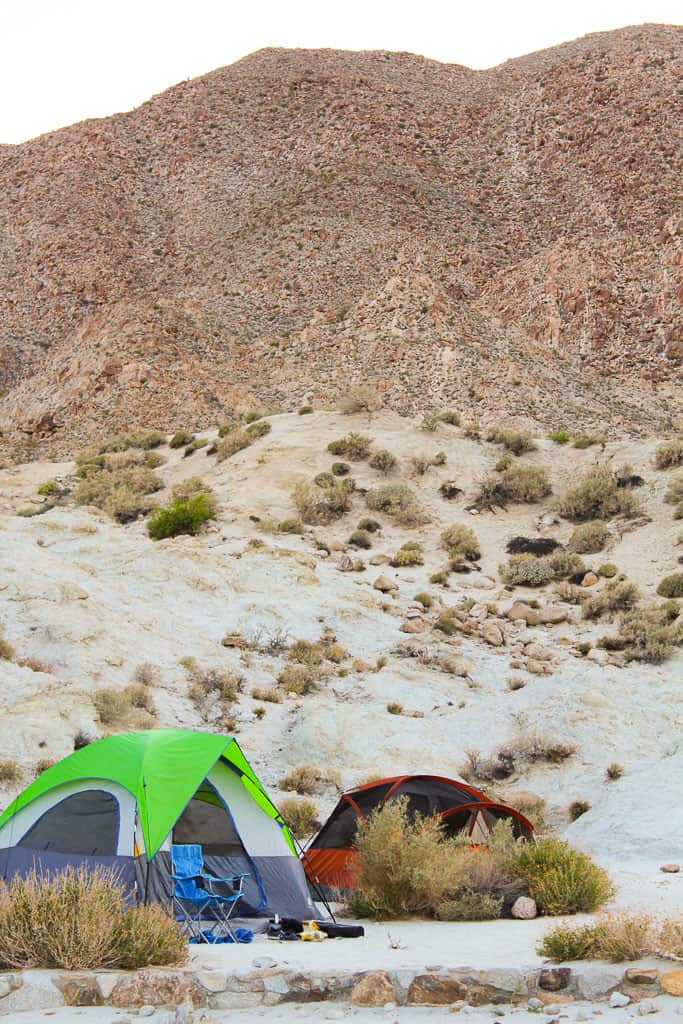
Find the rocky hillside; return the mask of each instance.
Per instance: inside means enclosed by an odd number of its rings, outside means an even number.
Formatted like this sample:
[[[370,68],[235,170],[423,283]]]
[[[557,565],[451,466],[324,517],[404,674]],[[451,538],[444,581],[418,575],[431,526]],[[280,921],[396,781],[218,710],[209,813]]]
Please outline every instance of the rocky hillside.
[[[661,876],[659,864],[681,860],[681,817],[670,810],[681,799],[683,698],[680,601],[663,605],[661,578],[674,575],[681,582],[681,468],[656,468],[654,441],[610,441],[584,449],[540,439],[520,456],[443,420],[430,432],[386,409],[372,416],[319,412],[273,416],[233,455],[222,448],[236,433],[211,430],[181,447],[169,447],[167,437],[150,451],[138,448],[61,463],[35,462],[0,470],[0,742],[0,804],[42,767],[95,735],[153,723],[234,731],[268,786],[310,790],[321,816],[331,809],[340,787],[403,770],[466,775],[487,790],[517,802],[598,854],[620,880],[622,901],[683,904],[680,875]],[[154,503],[165,504],[178,486],[190,494],[198,477],[214,492],[218,516],[198,535],[151,541],[144,518],[122,523],[82,500],[101,500],[97,474],[155,473]],[[595,468],[614,483],[602,527],[586,529],[567,496]],[[512,497],[504,505],[481,502],[482,479],[510,485],[524,476],[527,501]],[[350,479],[345,509],[312,526],[299,519],[325,518],[333,483]],[[369,451],[340,457],[327,449],[350,432],[370,438]],[[647,627],[647,649],[623,628],[633,606]],[[130,497],[119,492],[108,506],[122,521],[132,515]],[[653,605],[663,613],[659,627],[648,616]],[[393,504],[376,499],[392,486]],[[683,463],[683,443],[669,448]],[[526,547],[539,555],[514,556]]]
[[[635,434],[669,422],[679,409],[683,350],[680,188],[681,29],[676,27],[642,26],[589,37],[479,73],[406,54],[265,50],[195,81],[179,84],[132,112],[78,125],[0,151],[0,424],[6,445],[30,458],[38,446],[63,455],[107,425],[204,426],[256,400],[291,410],[306,397],[329,402],[350,379],[372,379],[391,408],[403,413],[449,403],[484,422],[504,411],[533,423],[577,426],[604,421]]]

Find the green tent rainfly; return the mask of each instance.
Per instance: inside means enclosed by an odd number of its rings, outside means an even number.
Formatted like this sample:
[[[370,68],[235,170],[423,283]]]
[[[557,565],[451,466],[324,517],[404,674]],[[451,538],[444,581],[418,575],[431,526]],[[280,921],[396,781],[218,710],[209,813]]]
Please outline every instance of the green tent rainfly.
[[[131,883],[133,878],[138,898],[168,898],[171,842],[196,842],[202,845],[207,865],[219,875],[250,872],[245,905],[254,914],[280,913],[304,916],[312,910],[302,870],[296,855],[292,836],[235,739],[193,730],[161,729],[119,734],[91,743],[46,770],[17,797],[0,816],[0,869],[5,879],[33,868],[52,870],[69,863],[114,864]]]

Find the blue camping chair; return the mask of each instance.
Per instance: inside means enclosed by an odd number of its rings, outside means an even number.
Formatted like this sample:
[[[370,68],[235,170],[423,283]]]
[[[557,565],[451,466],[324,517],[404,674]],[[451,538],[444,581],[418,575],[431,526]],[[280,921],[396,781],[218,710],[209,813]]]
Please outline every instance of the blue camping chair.
[[[203,917],[207,916],[234,941],[237,941],[230,924],[230,920],[243,893],[244,879],[249,877],[249,873],[221,878],[205,873],[202,848],[199,844],[171,845],[172,872],[171,876],[173,887],[172,891],[173,911],[175,918],[184,923],[195,940],[200,939],[204,930]],[[232,886],[232,894],[225,895],[215,892],[213,888],[217,883]]]

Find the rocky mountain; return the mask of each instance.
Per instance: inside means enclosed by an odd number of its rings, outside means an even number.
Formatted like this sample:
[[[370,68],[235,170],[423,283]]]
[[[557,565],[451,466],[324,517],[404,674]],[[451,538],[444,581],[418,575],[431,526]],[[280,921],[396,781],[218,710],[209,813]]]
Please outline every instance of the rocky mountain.
[[[447,403],[484,422],[504,414],[555,427],[608,421],[620,430],[644,433],[671,421],[680,405],[683,317],[681,95],[681,28],[650,25],[595,35],[482,72],[401,53],[263,50],[229,67],[174,87],[132,112],[82,123],[0,151],[0,423],[6,444],[28,457],[37,446],[65,452],[107,427],[144,423],[167,428],[215,423],[229,410],[258,402],[289,409],[308,397],[328,402],[353,379],[371,379],[391,407],[405,414]]]

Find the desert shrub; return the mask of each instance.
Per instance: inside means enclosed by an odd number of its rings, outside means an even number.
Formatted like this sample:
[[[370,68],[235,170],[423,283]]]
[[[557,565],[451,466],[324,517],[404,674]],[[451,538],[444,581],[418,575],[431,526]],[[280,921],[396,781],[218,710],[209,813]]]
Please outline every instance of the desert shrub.
[[[664,497],[666,503],[678,505],[683,501],[683,474],[677,476],[672,480],[670,482]]]
[[[183,454],[184,458],[191,456],[196,451],[206,447],[209,443],[207,438],[194,438],[185,448]],[[151,453],[159,459],[163,458],[155,453]]]
[[[482,507],[505,506],[510,502],[527,503],[534,503],[551,494],[552,488],[545,467],[520,464],[514,464],[501,473],[487,476],[480,482],[475,504]]]
[[[52,496],[57,496],[61,493],[61,489],[54,479],[50,479],[39,486],[36,493],[41,496],[51,497]]]
[[[657,595],[670,599],[683,597],[683,573],[674,573],[663,578],[660,582],[657,588]]]
[[[149,430],[141,428],[126,437],[128,446],[145,450],[148,450],[160,447],[166,440],[166,435],[159,431],[155,430]]]
[[[557,962],[575,961],[594,958],[594,940],[595,924],[576,925],[563,923],[555,926],[540,941],[537,951],[542,956]]]
[[[599,441],[599,438],[592,435],[578,435],[572,440],[572,445],[575,449],[582,450],[588,449]]]
[[[582,523],[573,529],[569,542],[569,546],[572,551],[583,554],[592,554],[601,551],[609,539],[610,534],[604,522],[597,520]]]
[[[510,467],[513,463],[513,458],[508,452],[496,462],[495,467],[496,472],[502,473]]]
[[[386,449],[379,449],[371,457],[369,463],[370,467],[380,472],[385,475],[387,475],[394,470],[398,462],[397,458],[391,452]]]
[[[559,503],[559,512],[563,517],[577,521],[596,520],[607,520],[617,515],[632,516],[639,510],[639,502],[630,488],[619,488],[616,476],[607,465],[596,465],[585,473],[578,483],[564,494]]]
[[[312,834],[317,825],[318,809],[313,801],[306,799],[299,799],[291,797],[282,800],[279,804],[279,810],[282,817],[295,837],[299,839],[303,839]]]
[[[663,443],[656,448],[654,459],[656,468],[661,469],[666,469],[683,465],[683,436]]]
[[[45,757],[40,759],[36,762],[35,771],[36,778],[37,777],[50,768],[57,762],[53,758]]]
[[[346,480],[335,480],[332,485],[320,488],[311,483],[301,482],[296,485],[293,494],[293,500],[300,517],[304,523],[312,525],[321,525],[329,523],[339,518],[350,510],[353,487],[352,481]]]
[[[445,464],[447,460],[447,455],[441,451],[432,455],[424,452],[413,455],[410,460],[413,470],[416,475],[424,475],[428,469],[434,466],[440,466]]]
[[[272,428],[271,422],[259,419],[258,421],[252,423],[243,430],[250,444],[270,433]]]
[[[281,693],[275,688],[254,687],[251,692],[251,697],[256,700],[268,703],[281,703],[282,699]]]
[[[570,802],[568,809],[568,814],[570,821],[574,822],[590,810],[591,806],[587,800],[578,799]]]
[[[438,412],[434,410],[429,410],[424,413],[420,425],[420,429],[426,432],[435,432],[440,421],[440,416]]]
[[[614,889],[607,873],[586,854],[571,847],[567,842],[551,837],[545,837],[534,842],[521,845],[515,854],[511,868],[526,884],[529,894],[536,902],[540,913],[546,915],[557,915],[595,912],[613,895]]]
[[[601,577],[608,579],[614,578],[618,573],[618,567],[613,563],[604,563],[598,567],[598,572]]]
[[[558,962],[591,959],[607,960],[615,963],[638,960],[656,953],[661,948],[667,948],[663,943],[666,926],[659,928],[647,914],[620,913],[607,915],[589,923],[577,925],[562,924],[555,927],[545,935],[538,947],[539,954]]]
[[[314,765],[302,764],[292,769],[279,783],[280,790],[296,792],[300,795],[313,795],[320,792],[324,787],[325,777]]]
[[[336,455],[344,456],[352,461],[361,461],[369,458],[370,447],[373,439],[355,432],[351,432],[342,438],[329,443],[327,449],[331,454]]]
[[[298,415],[305,415],[312,414],[314,410],[312,405],[307,404],[302,406],[298,410]]]
[[[616,781],[623,775],[624,767],[620,764],[616,762],[612,762],[606,769],[606,776],[609,781]]]
[[[457,897],[444,899],[439,902],[436,908],[436,917],[441,920],[448,921],[480,921],[500,918],[504,900],[502,896],[495,896],[488,893],[477,892],[466,888]]]
[[[9,759],[2,759],[0,762],[0,784],[5,785],[13,785],[21,780],[23,773],[16,761]]]
[[[358,530],[353,531],[349,538],[349,544],[355,547],[363,549],[368,549],[372,547],[372,537],[367,531],[356,529]]]
[[[90,871],[82,867],[70,867],[50,876],[30,872],[24,879],[16,877],[0,889],[0,967],[12,970],[40,967],[50,969],[85,970],[107,968],[135,968],[150,965],[167,965],[181,963],[187,957],[187,939],[179,925],[158,905],[136,907],[126,910],[123,891],[114,870],[100,868]]]
[[[101,688],[93,693],[92,702],[101,724],[107,728],[121,730],[151,728],[155,723],[153,700],[149,688],[141,684],[134,684],[122,690],[111,688]]]
[[[536,587],[544,586],[553,579],[553,571],[547,560],[543,558],[536,558],[530,555],[512,556],[507,565],[500,566],[499,571],[504,581],[509,584]]]
[[[238,452],[247,448],[252,443],[252,439],[244,429],[236,429],[227,434],[218,445],[216,453],[218,463],[234,455]]]
[[[400,716],[403,712],[403,705],[399,702],[392,701],[386,704],[386,709],[389,714]]]
[[[216,518],[217,506],[214,496],[206,491],[200,491],[187,498],[175,498],[168,507],[156,509],[150,516],[148,522],[148,534],[154,540],[160,540],[181,535],[196,535],[209,520]]]
[[[423,606],[423,608],[427,609],[431,608],[433,603],[433,599],[431,595],[425,592],[421,592],[415,595],[414,600],[415,601]]]
[[[503,445],[505,449],[518,455],[524,452],[530,451],[536,448],[535,442],[529,433],[508,428],[493,428],[487,431],[486,440]]]
[[[2,626],[0,624],[0,661],[5,660],[12,661],[15,656],[15,649],[3,636]]]
[[[481,556],[478,541],[476,535],[472,529],[458,523],[454,523],[441,533],[441,545],[447,552],[450,558],[463,558],[471,560],[478,560]]]
[[[661,952],[677,958],[679,961],[683,956],[683,921],[680,917],[667,919],[663,922],[657,942],[657,952]]]
[[[244,684],[244,677],[237,672],[210,667],[201,667],[193,657],[187,657],[182,662],[188,674],[188,697],[198,712],[207,723],[215,723],[219,726],[233,728],[232,719],[229,713],[230,706],[238,700]]]
[[[430,575],[429,580],[432,584],[443,586],[447,588],[449,586],[448,581],[449,572],[448,568],[443,570],[440,570]]]
[[[162,482],[151,469],[143,465],[128,465],[114,462],[108,455],[105,464],[96,471],[80,480],[74,492],[74,499],[78,505],[92,505],[103,510],[119,522],[123,523],[136,519],[139,515],[149,512],[154,504],[150,495],[162,488]]]
[[[311,667],[304,665],[287,665],[278,676],[278,681],[285,691],[297,695],[305,695],[312,691],[316,685],[316,677]]]
[[[347,659],[349,656],[348,652],[344,646],[336,641],[325,646],[325,659],[335,664],[338,664]]]
[[[287,655],[290,660],[309,667],[309,668],[318,666],[322,664],[324,654],[322,644],[299,639],[293,642],[288,650]]]
[[[608,583],[604,589],[596,594],[585,597],[581,602],[582,612],[583,617],[587,619],[596,619],[606,612],[621,611],[632,608],[636,605],[639,599],[639,587],[634,583],[623,580],[613,579]]]
[[[423,512],[413,491],[405,484],[398,483],[394,484],[386,484],[370,489],[366,495],[366,505],[371,511],[382,512],[392,517],[398,525],[409,526],[423,525],[430,520],[427,514]]]
[[[187,499],[198,493],[204,493],[211,494],[213,493],[209,485],[205,484],[199,476],[190,476],[172,487],[172,497],[175,499]]]
[[[136,667],[133,673],[133,679],[135,683],[150,687],[161,684],[161,676],[159,667],[149,662],[143,662]]]
[[[218,437],[223,438],[233,431],[239,428],[239,424],[235,421],[228,421],[230,422],[225,422],[219,425],[218,430]]]
[[[460,426],[461,420],[460,414],[458,412],[451,410],[441,411],[439,415],[439,420],[444,423],[454,426]]]
[[[184,430],[179,430],[169,439],[169,447],[173,449],[178,449],[182,447],[184,448],[194,440],[194,435]]]
[[[569,432],[566,429],[560,428],[554,430],[549,433],[548,438],[549,439],[558,444],[566,444],[570,438]]]
[[[381,530],[381,524],[375,519],[368,517],[362,517],[357,524],[357,529],[373,534]]]
[[[520,794],[519,796],[507,798],[505,802],[509,806],[517,810],[528,819],[531,823],[535,833],[538,834],[547,830],[548,826],[546,815],[546,800],[533,794]]]
[[[338,409],[344,415],[349,415],[361,412],[367,412],[369,416],[374,412],[382,408],[382,401],[377,392],[372,386],[364,384],[353,385],[346,394],[340,399]]]
[[[341,462],[336,462],[332,464],[331,469],[332,474],[336,477],[343,477],[347,476],[350,472],[350,467],[347,463]]]
[[[464,436],[468,439],[479,441],[481,436],[480,424],[476,421],[469,421],[464,428]]]
[[[662,663],[674,654],[677,647],[683,645],[683,618],[665,605],[654,605],[629,611],[623,615],[618,628],[617,639],[620,647],[629,659],[654,664]]]
[[[313,482],[317,487],[325,488],[334,485],[335,481],[335,476],[330,472],[324,471],[318,474],[313,478]]]
[[[262,419],[265,413],[259,410],[251,410],[246,412],[243,416],[243,421],[247,424],[251,424]]]
[[[278,523],[278,532],[286,534],[303,534],[304,528],[302,521],[297,518],[287,518]]]
[[[392,566],[397,567],[406,567],[424,564],[424,557],[422,547],[415,542],[407,542],[396,552],[391,561]]]

